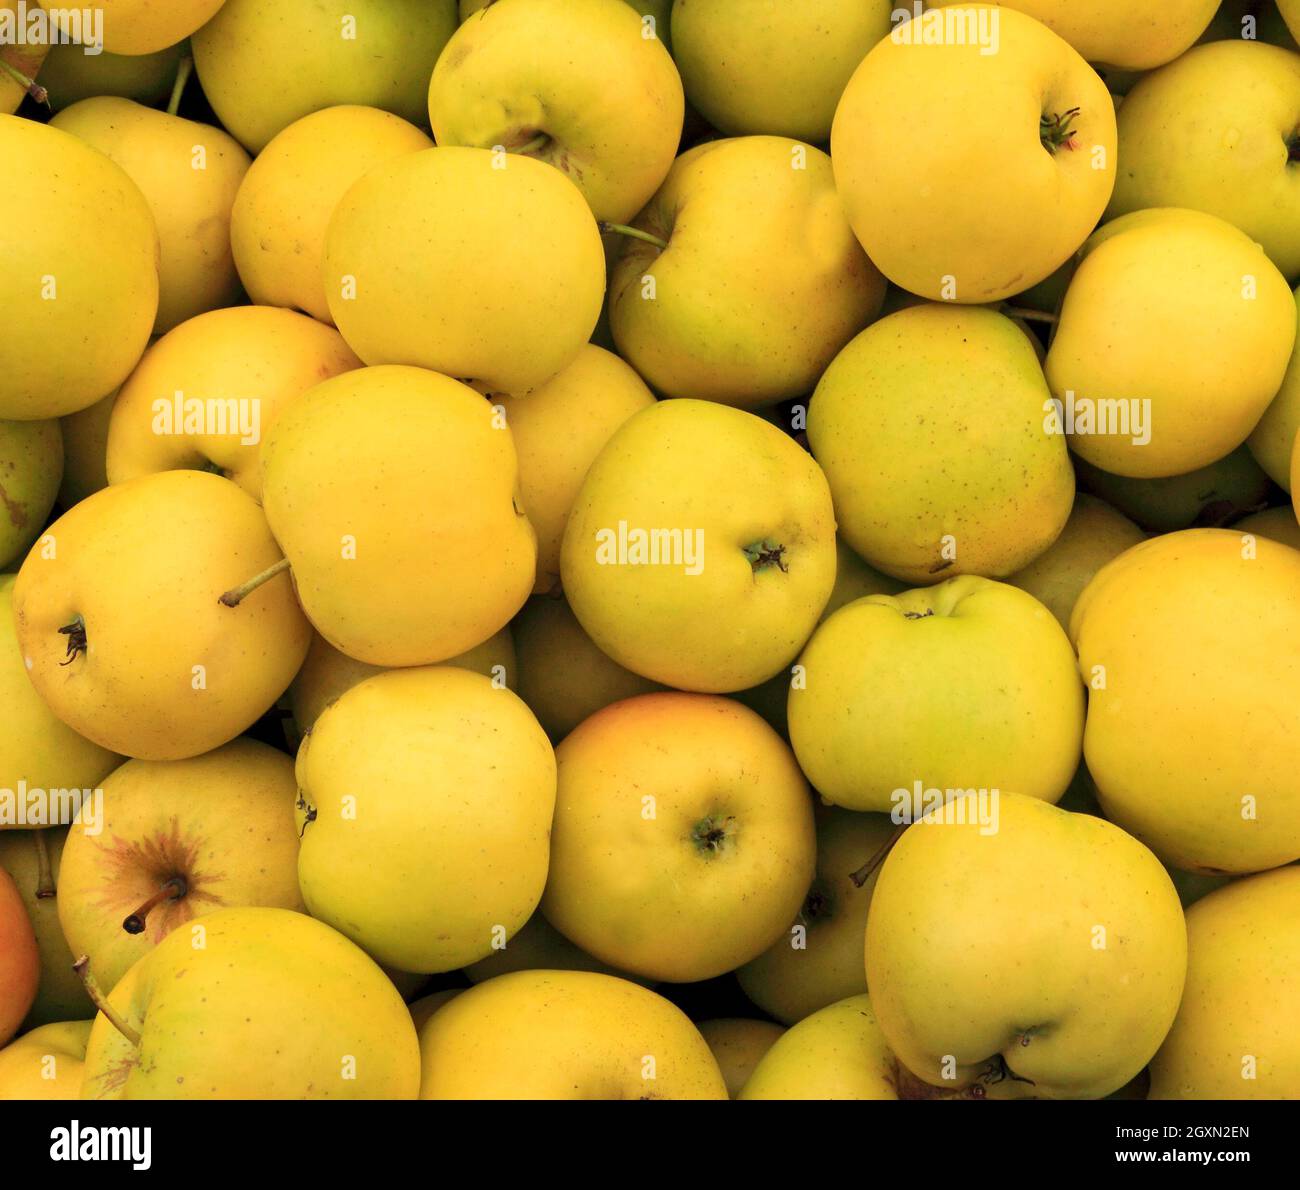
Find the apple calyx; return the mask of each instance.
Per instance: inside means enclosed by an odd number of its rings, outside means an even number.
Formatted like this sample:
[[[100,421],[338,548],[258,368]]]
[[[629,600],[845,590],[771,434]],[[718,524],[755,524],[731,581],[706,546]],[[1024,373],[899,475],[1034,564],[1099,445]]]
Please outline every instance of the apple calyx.
[[[77,614],[72,621],[58,629],[59,633],[67,637],[67,650],[65,660],[59,663],[62,666],[70,665],[78,655],[88,650],[85,621],[81,615]]]
[[[303,811],[304,817],[299,837],[302,838],[308,825],[315,821],[318,813],[317,808],[307,801],[305,793],[300,790],[298,798],[295,804],[296,808]]]
[[[823,921],[834,916],[834,899],[825,889],[819,880],[815,880],[804,901],[799,913],[799,920],[806,924]]]
[[[669,246],[668,242],[660,237],[648,232],[623,224],[614,223],[606,221],[598,221],[598,228],[601,234],[616,233],[651,244],[661,251],[666,250]]]
[[[1080,114],[1081,108],[1075,107],[1060,113],[1045,113],[1040,116],[1040,140],[1044,148],[1053,155],[1060,149],[1073,150],[1077,148],[1076,137],[1077,130],[1073,126],[1074,122]]]
[[[743,551],[755,573],[774,565],[783,573],[788,573],[788,567],[784,560],[785,547],[769,538],[743,547]]]
[[[899,823],[889,837],[866,862],[863,866],[850,874],[849,878],[857,888],[861,888],[871,877],[883,863],[910,823]],[[915,615],[915,613],[904,613],[908,615]]]
[[[220,596],[218,601],[221,605],[232,608],[239,606],[240,602],[259,587],[281,573],[289,570],[291,564],[286,557],[242,584],[225,592]]]
[[[48,91],[33,79],[27,76],[14,66],[0,57],[0,68],[24,89],[26,93],[38,103],[48,106]]]
[[[142,1042],[141,1034],[126,1021],[109,1002],[103,993],[89,968],[90,961],[88,955],[83,954],[73,963],[73,968],[93,1004],[126,1039],[134,1048],[139,1049]]]
[[[123,921],[123,928],[128,934],[137,935],[144,931],[148,914],[151,910],[164,901],[173,901],[184,897],[188,891],[188,884],[183,875],[176,875],[168,880],[150,897]]]
[[[37,855],[37,887],[35,893],[37,900],[54,898],[57,892],[52,870],[48,846],[43,828],[31,832],[33,842]]]
[[[698,821],[692,830],[691,838],[698,850],[703,854],[710,856],[715,855],[731,845],[738,829],[736,819],[732,816],[710,815]]]

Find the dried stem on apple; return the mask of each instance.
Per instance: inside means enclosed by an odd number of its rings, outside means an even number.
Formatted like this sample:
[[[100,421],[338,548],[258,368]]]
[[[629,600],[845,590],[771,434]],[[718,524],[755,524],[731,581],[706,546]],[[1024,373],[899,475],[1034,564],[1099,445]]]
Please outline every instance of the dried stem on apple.
[[[9,63],[0,58],[0,68],[24,89],[29,96],[39,103],[48,105],[48,93],[44,87]]]
[[[193,70],[193,58],[187,54],[179,64],[177,74],[166,110],[167,115],[177,115],[184,91]]]
[[[1059,320],[1058,314],[1028,308],[1011,306],[1004,304],[1000,311],[1006,316],[1012,318],[1019,318],[1026,321],[1034,321],[1052,324],[1056,324]]]
[[[522,145],[509,150],[511,152],[517,155],[527,155],[537,151],[544,147],[551,139],[548,134],[541,132]]]
[[[185,895],[189,888],[184,877],[177,875],[165,882],[162,886],[123,921],[123,928],[128,934],[137,935],[144,931],[148,914],[152,909],[165,900],[176,900]]]
[[[291,564],[286,557],[239,586],[227,591],[219,597],[219,603],[225,606],[233,608],[238,606],[242,600],[259,587],[280,574],[289,570]]]
[[[850,878],[856,887],[861,888],[883,863],[906,829],[909,824],[902,823],[897,826],[888,839],[868,860],[862,867],[850,874]]]
[[[89,969],[89,957],[83,954],[73,963],[73,969],[79,977],[88,996],[99,1012],[103,1014],[116,1029],[136,1048],[140,1047],[142,1040],[140,1033],[131,1026],[125,1020],[113,1007],[103,993]]]
[[[653,245],[662,251],[668,248],[668,242],[659,237],[652,234],[630,226],[606,221],[599,221],[599,229],[602,234],[615,233],[644,241]]]
[[[32,832],[33,842],[37,855],[37,886],[35,896],[39,899],[53,898],[56,894],[56,888],[53,876],[49,851],[44,829],[37,829]]]

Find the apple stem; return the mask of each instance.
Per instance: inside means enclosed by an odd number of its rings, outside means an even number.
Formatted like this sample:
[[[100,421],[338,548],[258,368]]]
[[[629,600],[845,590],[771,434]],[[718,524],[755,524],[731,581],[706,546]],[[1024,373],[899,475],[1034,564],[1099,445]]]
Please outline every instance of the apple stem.
[[[134,1047],[138,1049],[142,1042],[142,1037],[113,1007],[103,993],[89,968],[89,957],[83,953],[73,964],[73,970],[77,974],[93,1004],[128,1041]]]
[[[48,93],[46,89],[34,80],[24,74],[11,64],[0,58],[0,67],[16,82],[24,89],[29,96],[39,103],[48,105]]]
[[[1059,321],[1058,314],[1027,308],[1004,304],[1001,308],[1001,312],[1007,317],[1053,324]]]
[[[38,870],[36,894],[37,899],[53,898],[56,894],[56,887],[53,877],[50,857],[44,829],[36,829],[32,833],[37,856],[37,866]]]
[[[548,134],[541,132],[519,147],[508,150],[517,155],[527,155],[537,151],[544,147],[551,139]]]
[[[242,584],[225,592],[219,599],[219,603],[225,606],[233,608],[238,606],[242,600],[259,587],[290,568],[290,562],[286,557]]]
[[[123,921],[123,928],[128,934],[137,935],[144,931],[149,912],[164,900],[175,900],[184,896],[188,890],[184,876],[177,875],[167,881],[150,897]]]
[[[909,824],[901,823],[894,830],[884,844],[880,846],[862,867],[850,874],[850,878],[856,887],[861,888],[883,863],[906,829]]]
[[[653,245],[662,251],[668,248],[668,242],[659,237],[652,234],[630,226],[606,221],[599,221],[599,229],[602,234],[615,233],[644,241]]]
[[[187,55],[180,61],[176,77],[166,110],[167,114],[173,116],[177,115],[184,91],[191,75],[194,63],[191,56]]]

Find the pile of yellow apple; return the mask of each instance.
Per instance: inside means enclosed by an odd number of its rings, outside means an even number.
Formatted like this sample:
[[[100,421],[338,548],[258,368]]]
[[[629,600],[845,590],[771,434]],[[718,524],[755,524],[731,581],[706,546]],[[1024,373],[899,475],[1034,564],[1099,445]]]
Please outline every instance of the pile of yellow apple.
[[[82,6],[0,0],[0,814],[0,1098],[1300,1098],[1300,527],[1289,493],[1300,493],[1300,0],[1007,0],[999,5],[873,0],[107,0]]]

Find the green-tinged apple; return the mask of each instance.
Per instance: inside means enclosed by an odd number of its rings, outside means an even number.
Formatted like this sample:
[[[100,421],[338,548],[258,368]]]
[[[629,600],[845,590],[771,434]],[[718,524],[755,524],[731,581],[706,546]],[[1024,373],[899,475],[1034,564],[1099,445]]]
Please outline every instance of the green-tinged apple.
[[[963,573],[1002,577],[1023,567],[1053,544],[1069,517],[1075,481],[1064,436],[1056,427],[1054,406],[1037,359],[1022,331],[1009,319],[993,311],[927,303],[895,312],[861,333],[837,357],[819,382],[809,410],[807,439],[829,481],[840,529],[848,544],[874,567],[913,584],[934,583]]]
[[[881,1030],[899,1060],[925,1084],[956,1090],[971,1088],[1036,1098],[1101,1098],[1123,1087],[1144,1068],[1162,1041],[1177,1011],[1187,965],[1187,934],[1177,893],[1156,856],[1117,827],[1095,816],[1070,813],[1032,797],[1006,792],[986,798],[970,790],[930,812],[906,829],[879,871],[866,932],[866,977]]]
[[[1293,696],[1300,679],[1300,553],[1268,539],[1235,530],[1197,529],[1164,535],[1134,547],[1101,569],[1080,597],[1072,615],[1071,634],[1090,693],[1083,749],[1106,816],[1146,843],[1166,861],[1191,871],[1246,874],[1300,859],[1300,702]]]
[[[86,98],[113,96],[130,99],[152,106],[166,103],[182,60],[189,52],[188,41],[180,41],[156,52],[144,55],[126,55],[109,53],[87,54],[82,46],[72,42],[61,42],[52,47],[41,69],[40,82],[47,92],[50,108],[55,112]]]
[[[847,84],[836,111],[830,139],[835,178],[854,231],[874,263],[891,281],[921,296],[966,303],[992,302],[1029,288],[1056,270],[1086,240],[1107,205],[1115,180],[1116,128],[1114,106],[1104,83],[1069,44],[1039,22],[1010,9],[967,5],[929,12],[900,25],[868,53]],[[900,137],[899,129],[928,129],[933,134]]]
[[[291,565],[297,597],[319,633],[334,647],[358,660],[382,667],[430,664],[463,654],[499,632],[526,600],[535,576],[537,538],[518,500],[517,458],[508,427],[478,393],[449,377],[413,367],[386,366],[359,369],[324,381],[288,405],[272,426],[262,447],[262,498],[267,520]]]
[[[912,820],[931,794],[971,788],[1013,790],[1053,803],[1060,798],[1077,769],[1084,722],[1084,697],[1069,640],[1049,609],[1018,588],[973,576],[893,596],[871,595],[845,606],[818,628],[800,657],[801,677],[791,685],[788,707],[790,738],[801,767],[823,798],[848,809],[890,812],[896,822]]]
[[[256,503],[228,479],[199,471],[168,471],[107,487],[66,512],[39,540],[20,569],[12,592],[18,643],[31,682],[62,722],[102,747],[133,757],[160,760],[199,755],[230,740],[258,719],[286,689],[307,653],[311,632],[287,580],[273,581],[250,593],[237,607],[223,606],[218,599],[251,575],[284,565],[281,554]]]
[[[769,1021],[741,1018],[716,1018],[700,1022],[698,1027],[719,1066],[730,1098],[735,1099],[748,1081],[758,1063],[785,1031],[784,1027]]]
[[[281,131],[257,156],[240,186],[230,217],[231,248],[241,281],[253,302],[299,309],[324,322],[332,321],[322,273],[328,222],[342,197],[368,169],[395,157],[433,147],[427,134],[402,118],[375,107],[340,105],[306,115]]]
[[[0,419],[46,419],[84,409],[122,383],[143,352],[156,316],[159,290],[159,241],[153,215],[138,187],[118,165],[70,134],[30,120],[0,114],[0,156],[10,177],[39,179],[39,219],[31,216],[31,186],[9,185],[0,196],[0,225],[12,229],[5,243],[5,267],[0,280],[0,305],[5,311],[5,333],[0,344]]]
[[[80,1100],[86,1050],[92,1023],[87,1019],[44,1024],[29,1031],[0,1051],[0,1101]]]
[[[560,933],[537,910],[519,930],[507,939],[501,939],[488,956],[465,967],[463,973],[472,983],[477,984],[509,972],[525,970],[587,971],[613,975],[649,986],[654,982],[619,970],[589,955]]]
[[[1290,461],[1295,441],[1300,434],[1300,349],[1293,353],[1278,390],[1247,440],[1247,445],[1254,458],[1273,481],[1286,490],[1291,490]],[[1300,328],[1300,287],[1294,291],[1297,327]]]
[[[1232,527],[1234,532],[1255,534],[1294,548],[1300,551],[1300,525],[1294,507],[1289,504],[1252,514],[1234,523]]]
[[[706,1041],[684,1013],[656,993],[626,980],[591,972],[525,971],[500,976],[462,993],[432,1016],[421,1029],[422,1099],[627,1100],[727,1099],[725,1082]]]
[[[62,434],[64,463],[62,480],[58,495],[58,503],[65,511],[108,485],[106,466],[107,440],[113,405],[119,390],[115,390],[91,405],[59,419]]]
[[[1297,334],[1296,308],[1285,278],[1249,237],[1217,217],[1194,210],[1167,208],[1137,211],[1107,223],[1088,240],[1067,291],[1044,369],[1059,404],[1072,451],[1093,465],[1114,474],[1144,479],[1180,475],[1221,459],[1247,438],[1281,385]]]
[[[160,295],[154,330],[157,335],[202,312],[235,304],[242,295],[230,245],[231,209],[251,159],[235,139],[213,126],[151,109],[132,100],[113,97],[95,97],[66,108],[53,119],[50,125],[77,137],[117,163],[140,188],[153,214],[160,239]]]
[[[707,401],[675,400],[659,403],[635,415],[615,432],[589,471],[568,520],[560,565],[565,594],[579,622],[601,649],[625,668],[674,687],[707,692],[739,691],[769,679],[791,661],[812,630],[833,588],[836,564],[835,521],[827,479],[809,456],[786,434],[758,416]]]
[[[1300,1036],[1295,1027],[1295,1005],[1300,995],[1300,868],[1288,867],[1234,881],[1200,899],[1187,913],[1188,963],[1186,989],[1173,1026],[1151,1065],[1151,1099],[1294,1100],[1300,1097]]]
[[[1066,526],[1054,543],[1028,566],[1009,577],[1007,582],[1029,593],[1046,606],[1067,632],[1073,607],[1083,589],[1100,567],[1147,537],[1136,524],[1101,500],[1084,493],[1078,493]]]
[[[23,421],[0,420],[0,506],[5,514],[0,519],[0,569],[7,567],[25,554],[44,527],[59,491],[64,467],[64,454],[60,425],[55,419]]]
[[[434,65],[456,26],[456,0],[280,0],[269,6],[260,0],[226,0],[217,14],[191,39],[195,63],[204,92],[224,127],[256,155],[284,128],[312,112],[339,105],[351,104],[378,107],[419,125],[426,121],[425,93]]]
[[[437,143],[490,149],[500,146],[554,165],[574,181],[598,219],[622,223],[637,215],[670,170],[681,137],[684,108],[682,84],[671,57],[657,36],[647,36],[641,17],[624,0],[497,0],[453,34],[433,71],[428,98],[431,125]]]
[[[102,781],[102,803],[82,812],[67,835],[58,880],[58,916],[68,945],[76,955],[90,954],[96,977],[105,988],[112,988],[134,963],[176,929],[223,907],[254,905],[302,909],[297,876],[299,842],[294,810],[296,793],[292,760],[280,751],[251,739],[238,739],[204,755],[177,761],[129,760]]]
[[[93,1025],[86,1056],[82,1099],[414,1099],[419,1089],[419,1045],[410,1013],[390,981],[366,954],[338,932],[300,912],[268,907],[224,908],[171,934],[137,962],[106,998]]]
[[[677,0],[672,9],[672,48],[690,102],[712,126],[727,135],[766,134],[786,136],[821,145],[829,138],[834,110],[849,79],[864,56],[891,28],[891,0],[835,0],[814,4],[756,3],[752,0]]]
[[[619,351],[657,391],[667,396],[701,398],[752,409],[809,392],[836,352],[877,314],[884,296],[884,280],[859,247],[842,210],[829,157],[814,147],[781,137],[753,136],[703,143],[679,157],[661,188],[633,223],[610,277],[610,326]]]
[[[156,472],[183,468],[213,471],[235,482],[254,499],[261,500],[261,446],[276,417],[289,402],[323,380],[362,366],[336,330],[300,313],[266,306],[240,306],[199,314],[152,343],[119,393],[111,411],[105,462],[108,482],[115,484]]]
[[[548,921],[583,950],[620,969],[671,982],[690,982],[721,975],[756,957],[781,936],[800,908],[813,877],[816,857],[812,799],[789,747],[754,711],[719,696],[666,692],[640,696],[603,708],[567,736],[557,749],[558,783],[549,872],[542,907]]]
[[[519,459],[520,498],[539,539],[535,593],[551,592],[559,586],[561,545],[568,516],[591,464],[617,428],[637,412],[652,405],[655,398],[634,370],[618,356],[591,343],[584,345],[573,362],[545,384],[521,398],[500,394],[488,394],[505,412]],[[621,0],[608,0],[624,7]]]
[[[13,878],[6,870],[0,869],[0,1046],[4,1045],[15,1035],[35,1000],[40,978],[41,966],[37,939],[23,898]]]
[[[736,972],[742,990],[759,1008],[790,1025],[833,1003],[867,990],[863,968],[863,939],[877,868],[859,885],[854,876],[888,845],[897,828],[884,814],[861,813],[830,806],[817,807],[816,873],[793,925],[764,952]]]
[[[303,833],[298,879],[309,911],[353,939],[379,961],[403,971],[442,973],[482,959],[524,925],[536,907],[546,879],[556,779],[554,752],[539,724],[516,694],[481,675],[451,666],[385,672],[354,686],[324,710],[297,753],[298,817]]]
[[[1257,41],[1238,38],[1195,47],[1176,61],[1142,78],[1126,97],[1118,116],[1120,165],[1108,213],[1111,217],[1151,207],[1187,207],[1210,213],[1234,225],[1260,245],[1281,272],[1293,281],[1300,272],[1300,189],[1296,184],[1300,147],[1300,54]]]
[[[352,348],[368,364],[410,364],[485,384],[491,390],[521,395],[545,382],[574,360],[596,325],[605,285],[604,252],[597,225],[579,190],[561,172],[524,155],[476,148],[441,147],[399,156],[374,166],[340,199],[328,226],[323,270],[331,318]]]

